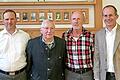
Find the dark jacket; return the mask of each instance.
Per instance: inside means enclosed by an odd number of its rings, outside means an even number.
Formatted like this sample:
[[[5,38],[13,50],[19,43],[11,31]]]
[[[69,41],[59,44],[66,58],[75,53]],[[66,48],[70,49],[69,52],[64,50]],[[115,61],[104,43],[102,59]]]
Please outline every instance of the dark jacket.
[[[42,41],[42,36],[29,40],[26,50],[27,56],[27,61],[28,63],[27,68],[28,78],[30,78],[30,80],[64,80],[64,63],[65,47],[65,41],[62,39],[55,36],[54,35],[54,40],[55,44],[53,45],[51,49],[49,49],[47,45]]]

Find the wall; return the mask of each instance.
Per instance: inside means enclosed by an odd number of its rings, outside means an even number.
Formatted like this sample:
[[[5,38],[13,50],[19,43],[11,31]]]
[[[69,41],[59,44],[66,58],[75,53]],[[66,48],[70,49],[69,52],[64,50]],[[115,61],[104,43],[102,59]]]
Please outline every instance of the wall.
[[[10,2],[14,5],[8,4],[10,3],[4,4],[6,3],[0,3],[1,10],[2,9],[8,9],[6,8],[12,9],[16,8],[17,9],[35,9],[33,8],[38,9],[49,9],[47,8],[52,9],[65,9],[63,8],[68,9],[83,8],[89,8],[89,23],[91,24],[84,24],[85,27],[90,31],[95,32],[100,29],[101,29],[102,25],[101,13],[97,13],[100,12],[101,12],[102,5],[100,4],[102,4],[102,0],[93,0],[96,2],[84,2],[84,0],[81,4],[81,2],[77,3],[79,2],[70,2],[72,3],[67,2],[59,3],[60,2],[50,3],[32,3],[32,5],[28,3],[27,4],[25,7],[24,3],[19,5],[20,4],[16,3],[15,6],[12,2]],[[17,25],[17,27],[22,29],[28,32],[33,37],[39,36],[40,34],[39,30],[40,26],[40,24],[36,25],[32,24],[34,25]],[[68,30],[66,29],[71,27],[71,25],[69,24],[56,24],[56,30],[55,34],[60,37],[61,37],[61,35],[64,31]],[[0,25],[0,28],[3,28],[3,25]],[[90,1],[92,0],[88,0]],[[16,4],[17,4],[18,4],[17,6]]]

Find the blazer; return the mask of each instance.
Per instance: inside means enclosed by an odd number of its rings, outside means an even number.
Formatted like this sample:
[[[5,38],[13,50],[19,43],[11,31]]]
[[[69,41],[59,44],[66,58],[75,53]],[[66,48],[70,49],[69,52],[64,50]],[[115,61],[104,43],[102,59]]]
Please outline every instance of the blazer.
[[[33,80],[50,80],[48,79],[53,80],[63,80],[64,78],[64,63],[65,47],[65,41],[62,39],[55,36],[54,37],[54,43],[51,49],[49,49],[47,45],[42,41],[42,36],[29,40],[26,50],[27,56],[27,63],[28,63],[27,67],[28,79]]]
[[[107,63],[107,52],[106,39],[106,35],[105,28],[103,28],[103,29],[96,33],[95,38],[95,47],[94,62],[94,77],[95,79],[106,80]],[[114,67],[116,80],[120,80],[120,26],[118,23],[117,26],[116,33],[114,45],[114,49],[113,52],[114,50],[113,61]]]

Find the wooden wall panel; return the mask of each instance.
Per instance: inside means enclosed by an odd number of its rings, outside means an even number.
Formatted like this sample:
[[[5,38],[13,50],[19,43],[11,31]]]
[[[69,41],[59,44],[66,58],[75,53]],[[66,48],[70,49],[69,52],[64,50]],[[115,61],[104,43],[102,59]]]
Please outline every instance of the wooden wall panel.
[[[28,33],[30,33],[28,34],[32,37],[30,38],[36,38],[34,37],[40,36],[40,29],[38,28],[20,28],[23,30]],[[56,28],[55,31],[55,35],[59,37],[62,37],[62,33],[68,30],[68,28]],[[92,30],[87,29],[90,31],[94,33],[97,32]],[[2,30],[1,28],[0,30]]]
[[[38,28],[22,28],[22,30],[23,30],[30,34],[31,38],[36,38],[34,37],[40,36],[40,29]],[[62,37],[62,33],[68,29],[66,28],[56,28],[55,31],[55,35],[59,37]],[[1,28],[0,30],[2,30]]]
[[[29,33],[32,38],[39,36],[40,36],[40,32],[39,28],[27,28],[29,29],[25,28],[23,29],[21,29]],[[68,29],[66,28],[56,28],[55,31],[55,35],[59,37],[62,37],[62,33]]]

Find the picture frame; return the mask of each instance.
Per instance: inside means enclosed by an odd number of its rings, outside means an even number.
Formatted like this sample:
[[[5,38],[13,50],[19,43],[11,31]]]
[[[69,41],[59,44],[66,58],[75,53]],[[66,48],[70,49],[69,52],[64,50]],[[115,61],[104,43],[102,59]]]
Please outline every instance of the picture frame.
[[[30,15],[30,21],[37,21],[37,13],[35,12],[31,12]]]
[[[21,13],[20,12],[16,12],[16,16],[17,22],[20,22],[21,20]]]
[[[64,13],[63,11],[63,21],[70,21],[70,12],[69,11],[65,11]]]
[[[52,20],[53,20],[53,16],[54,18],[53,13],[54,12],[48,12],[47,15],[47,19]]]
[[[3,19],[2,12],[0,12],[0,21],[1,23]]]
[[[27,12],[23,12],[22,15],[22,21],[29,21],[29,13]]]
[[[81,10],[84,16],[84,22],[85,24],[89,24],[89,10],[87,9],[83,9]]]
[[[60,11],[56,11],[58,12],[55,12],[55,21],[61,21],[62,19],[62,13]]]
[[[43,12],[39,12],[39,21],[42,22],[45,18],[46,20],[45,12],[41,11]]]
[[[14,9],[16,13],[17,24],[37,24],[41,23],[44,19],[54,20],[55,24],[69,24],[70,22],[70,17],[72,14],[72,12],[77,11],[82,11],[85,18],[85,22],[83,23],[88,24],[89,24],[89,9],[87,8],[79,8],[77,9]],[[2,24],[2,15],[3,9],[0,9],[0,24]]]

